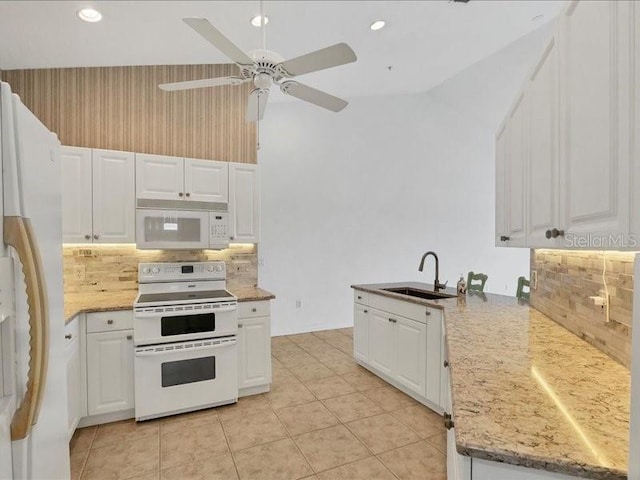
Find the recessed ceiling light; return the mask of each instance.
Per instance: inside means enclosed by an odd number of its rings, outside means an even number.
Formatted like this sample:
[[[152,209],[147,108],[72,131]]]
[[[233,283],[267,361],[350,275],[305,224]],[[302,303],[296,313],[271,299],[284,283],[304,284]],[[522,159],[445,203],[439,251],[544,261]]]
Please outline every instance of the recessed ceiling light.
[[[259,15],[255,16],[251,19],[251,24],[256,27],[260,27],[262,22],[261,23],[262,17]],[[264,25],[267,25],[269,21],[269,19],[266,15],[264,18]]]
[[[92,23],[99,22],[102,18],[102,14],[98,11],[92,8],[82,8],[77,13],[78,17],[84,21]]]
[[[541,14],[534,16],[531,20],[535,22],[540,20],[544,18],[544,15],[542,14]]]
[[[376,20],[370,25],[370,29],[374,31],[382,29],[385,25],[387,23],[383,20]]]

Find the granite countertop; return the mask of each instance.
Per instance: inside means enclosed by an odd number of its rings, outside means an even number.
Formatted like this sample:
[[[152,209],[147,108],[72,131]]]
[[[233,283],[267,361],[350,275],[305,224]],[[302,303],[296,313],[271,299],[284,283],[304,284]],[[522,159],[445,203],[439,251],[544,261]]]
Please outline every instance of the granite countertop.
[[[124,291],[106,292],[80,293],[68,293],[64,295],[64,307],[65,323],[70,322],[77,314],[84,313],[132,309],[133,304],[137,295],[137,290],[122,290]],[[275,295],[258,287],[228,287],[228,290],[237,298],[239,302],[269,300],[274,299]]]
[[[474,294],[445,300],[423,301],[424,305],[444,307],[456,444],[459,453],[473,457],[599,480],[620,480],[627,479],[630,405],[630,371],[527,304],[521,304],[513,297]],[[353,288],[389,296],[389,292],[376,291],[373,284]],[[431,285],[414,283],[415,287],[432,290]],[[388,288],[388,283],[377,288]]]

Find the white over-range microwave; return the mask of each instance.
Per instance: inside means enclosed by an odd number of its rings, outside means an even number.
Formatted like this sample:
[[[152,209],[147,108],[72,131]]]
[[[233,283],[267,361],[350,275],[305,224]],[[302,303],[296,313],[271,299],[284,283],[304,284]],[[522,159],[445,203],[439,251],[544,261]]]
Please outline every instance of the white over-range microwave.
[[[229,246],[229,225],[228,203],[169,200],[137,199],[136,208],[136,245],[138,249],[223,249]]]

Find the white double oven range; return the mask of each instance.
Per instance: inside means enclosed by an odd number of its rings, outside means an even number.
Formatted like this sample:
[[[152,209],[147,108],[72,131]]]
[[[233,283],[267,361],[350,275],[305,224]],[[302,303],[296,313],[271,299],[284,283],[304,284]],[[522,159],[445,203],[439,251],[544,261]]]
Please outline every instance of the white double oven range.
[[[138,270],[139,292],[134,304],[135,380],[135,417],[138,421],[236,402],[238,397],[237,310],[237,299],[226,290],[226,271],[224,262],[195,262],[191,263],[141,263]]]

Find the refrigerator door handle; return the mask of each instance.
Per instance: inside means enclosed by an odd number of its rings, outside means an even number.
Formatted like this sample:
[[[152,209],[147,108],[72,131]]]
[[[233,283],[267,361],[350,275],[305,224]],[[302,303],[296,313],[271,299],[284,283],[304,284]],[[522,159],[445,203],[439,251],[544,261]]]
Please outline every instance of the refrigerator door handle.
[[[26,292],[29,315],[29,346],[30,350],[28,375],[26,392],[11,422],[11,440],[19,440],[25,438],[30,432],[32,425],[36,425],[44,391],[47,372],[49,340],[49,329],[46,285],[40,255],[29,219],[17,216],[4,216],[4,242],[15,249],[22,263],[26,286]]]

